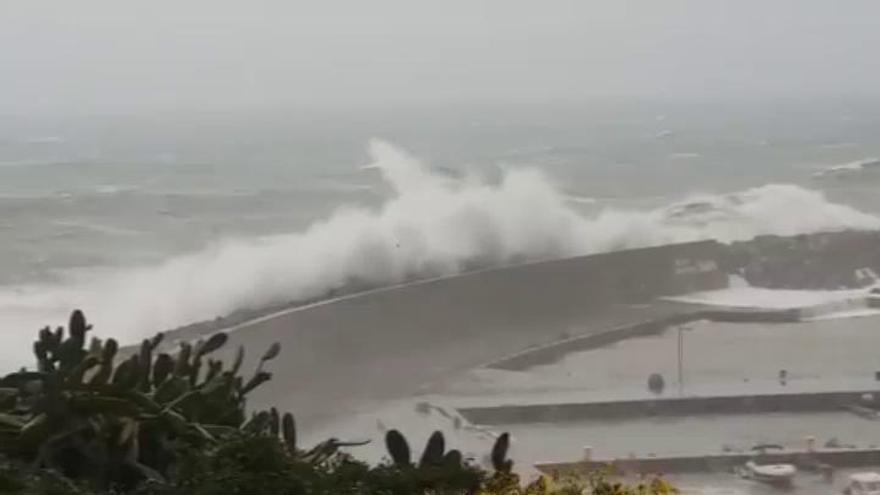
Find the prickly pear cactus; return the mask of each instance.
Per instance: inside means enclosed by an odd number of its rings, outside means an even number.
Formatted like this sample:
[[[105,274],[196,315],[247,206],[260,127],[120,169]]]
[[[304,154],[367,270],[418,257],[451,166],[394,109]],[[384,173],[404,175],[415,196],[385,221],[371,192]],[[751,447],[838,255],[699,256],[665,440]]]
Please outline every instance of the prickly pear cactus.
[[[33,346],[37,371],[22,370],[0,378],[0,454],[41,467],[52,467],[62,472],[91,477],[97,486],[130,485],[144,479],[162,479],[173,464],[172,440],[196,446],[207,446],[228,435],[244,434],[246,395],[272,377],[263,366],[281,352],[280,344],[273,344],[261,358],[254,373],[246,382],[239,374],[245,353],[239,347],[232,368],[225,370],[223,360],[208,357],[223,347],[229,338],[223,333],[215,334],[195,345],[183,342],[175,354],[160,350],[163,334],[143,340],[137,348],[121,352],[115,339],[85,339],[92,328],[82,311],[76,310],[71,315],[67,329],[41,329]],[[284,443],[291,452],[296,452],[296,434],[292,414],[281,416],[274,409],[269,422],[256,429],[257,434],[271,434]]]
[[[404,436],[398,430],[389,430],[386,434],[385,441],[387,449],[395,465],[399,467],[410,466],[411,464],[411,455],[409,445]]]

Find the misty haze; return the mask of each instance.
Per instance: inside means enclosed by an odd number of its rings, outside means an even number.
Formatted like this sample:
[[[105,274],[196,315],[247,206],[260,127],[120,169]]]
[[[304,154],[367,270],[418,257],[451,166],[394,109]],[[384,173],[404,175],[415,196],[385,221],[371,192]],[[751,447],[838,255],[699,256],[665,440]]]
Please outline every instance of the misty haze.
[[[880,4],[869,1],[495,1],[155,2],[8,0],[0,3],[0,373],[0,493],[165,494],[397,494],[731,493],[880,494],[880,63]]]

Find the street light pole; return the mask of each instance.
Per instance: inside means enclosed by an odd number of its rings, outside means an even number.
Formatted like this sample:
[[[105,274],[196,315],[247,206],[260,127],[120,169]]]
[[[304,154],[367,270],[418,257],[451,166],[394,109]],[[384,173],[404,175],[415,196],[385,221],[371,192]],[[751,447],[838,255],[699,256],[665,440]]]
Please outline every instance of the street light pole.
[[[684,387],[683,369],[684,349],[684,331],[689,330],[689,329],[682,325],[677,326],[677,354],[678,358],[677,363],[679,395],[683,395]]]

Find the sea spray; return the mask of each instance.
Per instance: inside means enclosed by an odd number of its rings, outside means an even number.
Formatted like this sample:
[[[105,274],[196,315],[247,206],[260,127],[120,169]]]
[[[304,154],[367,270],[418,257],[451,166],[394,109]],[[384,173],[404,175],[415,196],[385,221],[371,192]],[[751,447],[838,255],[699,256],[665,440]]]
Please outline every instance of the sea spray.
[[[63,321],[73,307],[85,309],[98,330],[133,341],[155,331],[277,302],[315,298],[354,284],[375,287],[421,278],[456,274],[471,267],[491,267],[524,261],[549,259],[666,243],[711,238],[726,242],[767,234],[789,235],[831,230],[880,228],[880,218],[826,200],[822,194],[792,185],[768,185],[725,195],[698,194],[666,207],[647,211],[607,209],[589,217],[578,213],[564,195],[540,170],[525,168],[507,169],[496,181],[434,173],[414,157],[388,143],[376,140],[370,143],[371,163],[364,168],[378,172],[391,189],[390,197],[377,209],[344,207],[297,233],[252,239],[235,239],[217,243],[202,251],[169,260],[161,265],[70,276],[65,284],[49,287],[20,287],[0,289],[0,326],[3,330],[0,361],[22,362],[25,343],[41,325]]]

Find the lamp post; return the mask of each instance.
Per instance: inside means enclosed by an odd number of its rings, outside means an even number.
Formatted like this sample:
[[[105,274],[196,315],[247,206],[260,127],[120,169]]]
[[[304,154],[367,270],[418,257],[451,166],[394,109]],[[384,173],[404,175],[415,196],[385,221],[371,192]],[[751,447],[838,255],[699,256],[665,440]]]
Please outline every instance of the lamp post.
[[[677,328],[677,371],[678,379],[679,395],[683,395],[684,387],[683,369],[684,351],[684,332],[691,329],[680,324]]]

